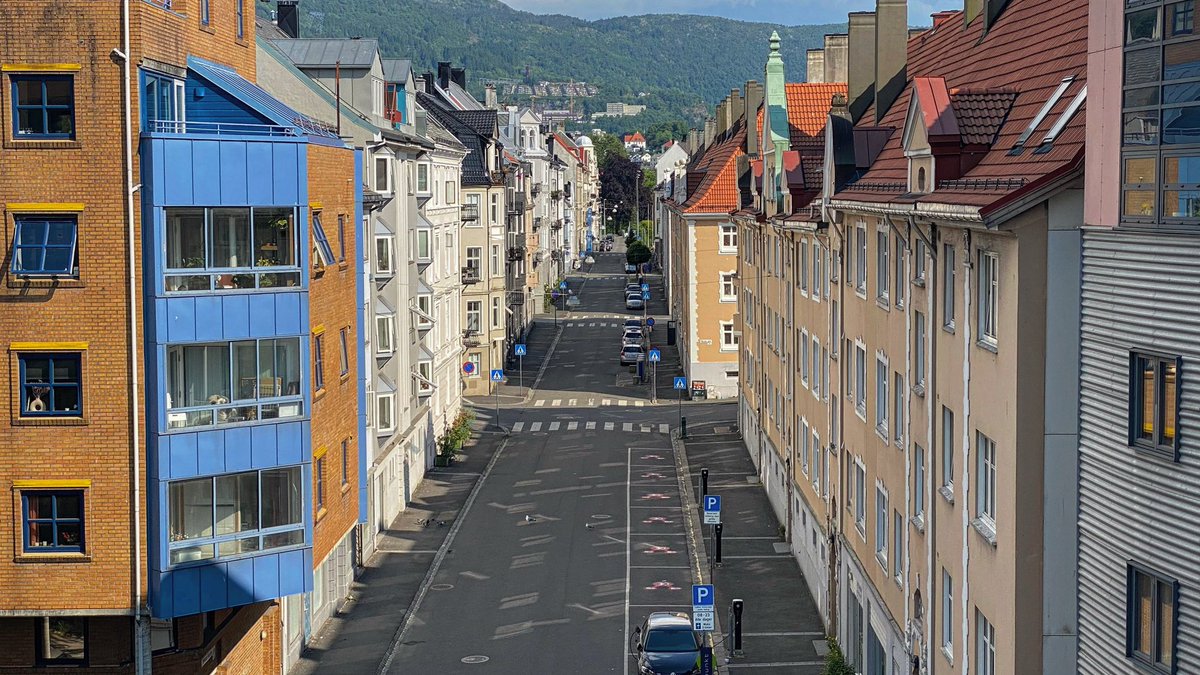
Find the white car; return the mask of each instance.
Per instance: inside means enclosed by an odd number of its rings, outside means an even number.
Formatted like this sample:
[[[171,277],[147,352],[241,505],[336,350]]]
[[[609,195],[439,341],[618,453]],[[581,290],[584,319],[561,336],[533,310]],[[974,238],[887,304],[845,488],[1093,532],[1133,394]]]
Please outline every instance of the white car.
[[[645,360],[646,356],[643,348],[639,345],[623,345],[620,357],[620,364],[623,366],[634,365],[641,361]]]
[[[631,344],[640,345],[642,341],[643,337],[641,330],[637,329],[627,329],[622,336],[622,344],[625,345]]]
[[[640,295],[631,293],[627,294],[625,303],[626,309],[638,310],[643,309],[644,303]]]

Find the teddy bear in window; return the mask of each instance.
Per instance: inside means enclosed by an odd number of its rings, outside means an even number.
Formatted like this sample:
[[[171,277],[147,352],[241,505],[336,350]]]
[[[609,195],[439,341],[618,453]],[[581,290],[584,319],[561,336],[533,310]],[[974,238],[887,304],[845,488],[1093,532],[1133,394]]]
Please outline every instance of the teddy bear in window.
[[[32,387],[29,392],[31,397],[27,399],[26,408],[26,412],[37,413],[46,412],[48,409],[48,404],[44,399],[49,395],[50,387]]]
[[[211,405],[224,405],[229,403],[229,399],[221,394],[213,394],[208,399],[208,403]],[[223,422],[228,421],[231,410],[223,409],[218,412],[218,421]]]

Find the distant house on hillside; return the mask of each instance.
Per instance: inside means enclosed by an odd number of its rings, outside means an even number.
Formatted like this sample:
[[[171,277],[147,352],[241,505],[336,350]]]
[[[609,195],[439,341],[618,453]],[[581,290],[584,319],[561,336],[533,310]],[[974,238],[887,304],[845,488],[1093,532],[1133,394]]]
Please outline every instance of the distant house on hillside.
[[[646,139],[639,131],[634,133],[625,135],[623,140],[626,150],[632,154],[644,152],[646,148]]]

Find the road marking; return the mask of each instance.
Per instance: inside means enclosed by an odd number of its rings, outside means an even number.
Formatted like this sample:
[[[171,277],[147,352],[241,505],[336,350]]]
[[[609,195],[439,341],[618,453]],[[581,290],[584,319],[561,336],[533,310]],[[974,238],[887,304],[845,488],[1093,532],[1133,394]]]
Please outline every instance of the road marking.
[[[512,428],[512,432],[521,432],[524,426],[524,422],[515,422]]]
[[[546,404],[545,400],[540,399],[536,401],[535,400],[534,407],[542,407]]]
[[[594,327],[596,326],[595,322],[592,322],[587,325],[590,327]]]
[[[651,565],[636,565],[629,568],[632,569],[652,569],[657,570],[680,569],[690,570],[691,568],[687,566],[683,566],[665,565],[661,566]]]
[[[569,399],[568,402],[568,406],[571,407],[576,407],[577,403],[577,399]]]
[[[574,421],[572,421],[568,423],[567,428],[568,431],[573,431],[577,430],[578,426],[578,422]]]
[[[596,427],[596,422],[594,421],[588,421],[585,426],[586,431],[587,430],[594,430]]]
[[[552,400],[551,405],[553,407],[559,407],[561,404],[561,399],[556,399]]]
[[[627,400],[622,399],[618,401],[618,406],[623,407],[627,406],[628,404]]]
[[[627,423],[623,423],[622,430],[626,432],[628,432],[632,431],[632,423],[626,422]]]
[[[530,427],[530,432],[535,432],[540,431],[542,424],[541,422],[533,422]]]
[[[643,433],[648,433],[653,431],[653,425],[649,424],[641,423],[643,424],[639,424],[639,430]]]
[[[610,431],[614,430],[615,426],[613,422],[606,422],[604,425],[604,430],[606,431]]]
[[[602,406],[610,406],[611,404],[611,399],[604,398],[606,399],[602,399]]]
[[[630,611],[631,576],[630,570],[631,561],[631,546],[632,514],[631,494],[632,486],[632,448],[628,448],[627,452],[626,507],[627,507],[625,533],[626,552],[625,569],[624,628],[624,638],[621,646],[624,675],[629,675]]]
[[[669,432],[669,425],[665,423],[659,425],[659,433],[668,434]]]
[[[594,407],[596,406],[595,402],[595,398],[589,398],[588,401],[588,407]]]
[[[826,663],[823,661],[807,661],[805,662],[782,662],[760,663],[729,663],[724,666],[727,668],[791,668],[803,666],[820,666]]]
[[[818,631],[795,631],[793,632],[744,632],[742,637],[780,637],[803,636],[817,636],[824,637],[825,633]]]
[[[644,401],[639,400],[634,402],[635,407],[644,407]]]
[[[560,423],[556,421],[549,423],[548,431],[557,431],[560,427]]]

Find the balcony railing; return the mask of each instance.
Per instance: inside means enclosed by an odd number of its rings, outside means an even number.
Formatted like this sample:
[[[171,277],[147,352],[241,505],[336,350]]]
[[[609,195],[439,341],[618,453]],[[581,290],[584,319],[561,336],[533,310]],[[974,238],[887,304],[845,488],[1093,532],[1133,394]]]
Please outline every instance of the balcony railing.
[[[479,347],[482,343],[482,333],[477,329],[469,328],[463,331],[463,344],[467,347]]]
[[[525,255],[525,247],[514,246],[508,248],[508,260],[512,262],[523,260]]]
[[[477,221],[479,218],[479,204],[462,204],[461,219],[464,221]]]
[[[146,131],[153,133],[180,134],[236,135],[241,136],[295,137],[301,135],[297,127],[289,126],[238,123],[171,120],[148,120]]]
[[[480,269],[474,266],[464,266],[461,271],[461,278],[464,285],[474,284],[479,282],[481,280]]]
[[[554,230],[560,230],[563,226],[563,219],[555,219],[551,224],[551,228]]]

